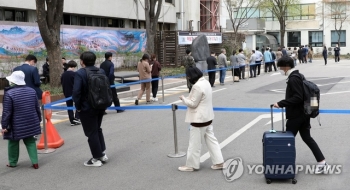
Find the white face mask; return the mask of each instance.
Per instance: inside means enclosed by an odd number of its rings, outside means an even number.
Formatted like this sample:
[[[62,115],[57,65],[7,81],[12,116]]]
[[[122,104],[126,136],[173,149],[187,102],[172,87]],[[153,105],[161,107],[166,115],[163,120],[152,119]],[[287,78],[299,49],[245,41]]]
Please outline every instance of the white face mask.
[[[279,70],[281,75],[284,76],[286,76],[286,74],[284,70]]]

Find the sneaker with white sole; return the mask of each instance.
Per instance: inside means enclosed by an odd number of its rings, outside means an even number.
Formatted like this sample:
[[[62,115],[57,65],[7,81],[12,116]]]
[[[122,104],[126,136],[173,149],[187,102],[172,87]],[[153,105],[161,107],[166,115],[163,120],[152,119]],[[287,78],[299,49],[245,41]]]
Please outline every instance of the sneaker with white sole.
[[[103,165],[101,161],[97,159],[92,158],[88,161],[84,162],[85,167],[86,166],[90,166],[99,167]]]
[[[321,174],[327,172],[329,168],[329,165],[326,163],[321,165],[319,164],[320,165],[316,165],[316,169],[315,174]]]
[[[194,170],[194,168],[185,166],[182,166],[178,168],[179,171],[188,172],[193,172]]]
[[[153,101],[157,102],[158,100],[158,98],[153,98]]]
[[[213,165],[212,164],[211,169],[216,170],[222,170],[223,169],[223,165],[225,164],[221,163],[223,164],[219,164]]]
[[[106,154],[104,152],[104,156],[103,156],[100,158],[98,159],[103,163],[104,163],[108,161],[108,158]]]

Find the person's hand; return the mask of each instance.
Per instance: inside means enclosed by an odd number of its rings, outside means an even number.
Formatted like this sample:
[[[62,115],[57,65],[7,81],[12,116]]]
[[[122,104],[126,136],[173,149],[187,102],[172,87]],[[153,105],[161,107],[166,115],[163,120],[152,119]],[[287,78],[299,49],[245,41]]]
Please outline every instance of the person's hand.
[[[3,134],[9,131],[6,130],[8,129],[2,129],[1,133],[2,131],[2,135]]]
[[[273,106],[273,107],[278,108],[280,108],[278,104],[279,103],[275,103]]]
[[[179,96],[180,101],[181,100],[185,99],[184,98],[183,94],[182,96]]]

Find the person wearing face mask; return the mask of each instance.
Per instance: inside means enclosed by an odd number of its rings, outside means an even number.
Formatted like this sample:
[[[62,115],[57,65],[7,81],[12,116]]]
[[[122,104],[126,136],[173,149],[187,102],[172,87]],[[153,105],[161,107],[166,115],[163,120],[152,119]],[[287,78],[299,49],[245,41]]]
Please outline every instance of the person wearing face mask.
[[[210,83],[203,77],[203,73],[196,67],[191,67],[186,69],[186,74],[188,77],[189,81],[193,84],[192,89],[188,97],[181,96],[179,97],[182,101],[188,108],[186,114],[185,122],[189,123],[191,124],[190,131],[189,147],[188,148],[186,165],[178,168],[178,170],[191,172],[200,168],[200,158],[201,154],[202,138],[207,145],[213,164],[211,168],[215,170],[219,170],[223,169],[224,160],[222,154],[218,141],[214,135],[212,122],[214,118],[214,115],[212,101],[212,89]]]
[[[278,102],[274,104],[274,107],[279,108],[286,107],[286,120],[287,118],[286,126],[286,130],[292,132],[296,136],[298,132],[304,141],[312,151],[318,163],[317,164],[315,174],[319,174],[325,172],[329,169],[329,165],[326,162],[325,158],[317,144],[310,134],[311,125],[310,124],[310,117],[304,114],[303,85],[302,77],[298,70],[294,69],[294,63],[293,59],[287,56],[283,56],[282,58],[278,60],[277,66],[280,67],[280,71],[283,76],[287,76],[287,83],[285,99]]]

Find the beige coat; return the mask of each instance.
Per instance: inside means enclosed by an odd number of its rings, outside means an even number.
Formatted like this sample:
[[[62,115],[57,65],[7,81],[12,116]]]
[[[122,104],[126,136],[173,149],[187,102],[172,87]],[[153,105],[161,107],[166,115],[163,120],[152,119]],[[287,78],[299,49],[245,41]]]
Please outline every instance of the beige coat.
[[[151,79],[151,68],[148,62],[143,60],[142,61],[138,63],[137,69],[139,73],[140,80]]]
[[[214,115],[212,101],[212,89],[210,83],[203,77],[202,77],[194,84],[190,93],[189,96],[182,99],[183,103],[188,107],[187,110],[186,115],[185,122],[190,123],[204,123],[210,121],[214,119]]]

